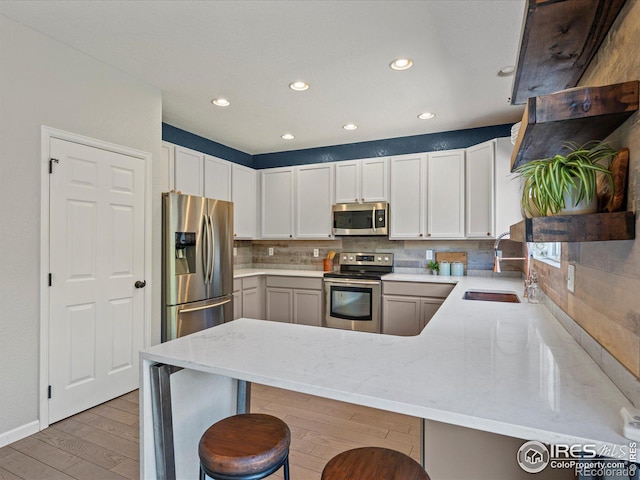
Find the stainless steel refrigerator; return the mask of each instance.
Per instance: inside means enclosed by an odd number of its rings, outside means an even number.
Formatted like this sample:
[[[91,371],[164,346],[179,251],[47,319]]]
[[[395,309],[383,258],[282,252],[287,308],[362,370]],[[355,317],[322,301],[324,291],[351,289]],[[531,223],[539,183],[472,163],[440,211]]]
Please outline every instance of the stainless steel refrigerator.
[[[162,241],[163,255],[162,272],[163,290],[162,294],[163,312],[161,335],[164,342],[233,320],[233,203],[194,196],[171,193],[163,193],[163,232]]]

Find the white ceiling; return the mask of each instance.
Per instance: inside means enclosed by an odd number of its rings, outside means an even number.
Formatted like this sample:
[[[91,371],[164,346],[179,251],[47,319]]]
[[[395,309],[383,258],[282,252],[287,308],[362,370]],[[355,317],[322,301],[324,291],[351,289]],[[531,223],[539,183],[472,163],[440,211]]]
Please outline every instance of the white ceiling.
[[[430,133],[515,122],[522,117],[522,108],[508,105],[513,77],[497,77],[499,68],[515,63],[526,0],[320,1],[291,0],[287,1],[0,1],[0,13],[160,88],[163,100],[163,122],[251,154],[274,152]],[[407,56],[415,61],[412,70],[394,72],[387,66],[392,59]],[[289,82],[302,79],[312,86],[303,94],[288,89]],[[229,108],[212,107],[211,99],[221,96],[231,100]],[[435,119],[422,121],[415,117],[424,110],[437,113]],[[354,131],[343,131],[342,125],[352,122],[360,127]],[[283,133],[293,133],[296,138],[289,142],[280,138]]]

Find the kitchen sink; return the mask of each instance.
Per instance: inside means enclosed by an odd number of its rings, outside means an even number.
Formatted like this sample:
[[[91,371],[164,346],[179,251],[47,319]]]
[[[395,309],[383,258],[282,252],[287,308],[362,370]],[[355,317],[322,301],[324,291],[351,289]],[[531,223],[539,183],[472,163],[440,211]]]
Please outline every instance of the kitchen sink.
[[[466,291],[463,296],[463,299],[468,300],[490,301],[494,302],[513,303],[521,303],[516,293],[503,292],[481,291]]]

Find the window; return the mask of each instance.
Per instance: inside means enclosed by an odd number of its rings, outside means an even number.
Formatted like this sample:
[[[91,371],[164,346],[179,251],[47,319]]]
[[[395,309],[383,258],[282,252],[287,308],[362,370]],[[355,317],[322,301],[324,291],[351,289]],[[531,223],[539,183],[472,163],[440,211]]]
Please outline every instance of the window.
[[[559,268],[561,260],[561,242],[551,242],[543,243],[539,242],[530,244],[530,250],[534,258]]]

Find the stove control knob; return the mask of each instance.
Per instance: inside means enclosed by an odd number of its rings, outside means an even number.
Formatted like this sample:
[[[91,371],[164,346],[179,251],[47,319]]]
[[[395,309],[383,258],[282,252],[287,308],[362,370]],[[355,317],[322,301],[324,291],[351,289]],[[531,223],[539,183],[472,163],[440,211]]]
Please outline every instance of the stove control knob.
[[[347,256],[343,256],[343,260],[347,261],[345,260],[347,260]]]
[[[390,261],[389,260],[389,257],[385,257],[384,260],[386,262]]]
[[[381,261],[382,259],[382,257],[377,257],[377,261]]]

